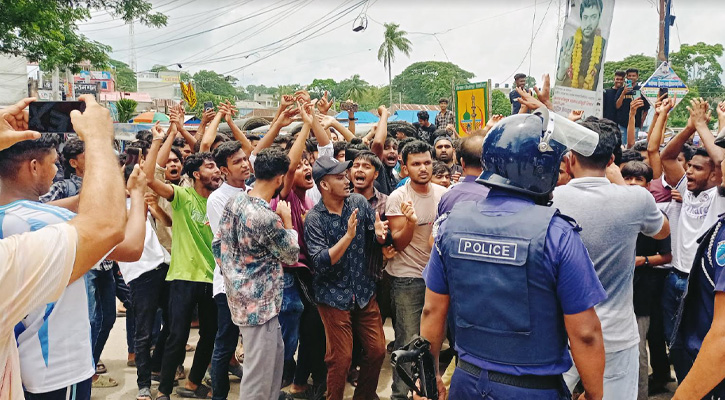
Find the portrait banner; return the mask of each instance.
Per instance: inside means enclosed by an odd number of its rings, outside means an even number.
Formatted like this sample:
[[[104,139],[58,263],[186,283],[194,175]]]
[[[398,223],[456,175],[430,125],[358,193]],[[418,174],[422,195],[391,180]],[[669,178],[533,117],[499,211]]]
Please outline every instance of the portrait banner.
[[[606,51],[614,8],[615,0],[569,0],[570,7],[564,28],[560,47],[555,79],[555,88],[553,101],[555,112],[566,117],[573,110],[583,110],[586,116],[602,117],[603,74]]]

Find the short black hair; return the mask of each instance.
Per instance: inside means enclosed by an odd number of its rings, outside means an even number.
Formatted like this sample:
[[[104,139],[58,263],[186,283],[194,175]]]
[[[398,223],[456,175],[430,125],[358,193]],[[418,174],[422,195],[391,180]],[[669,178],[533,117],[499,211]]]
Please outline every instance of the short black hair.
[[[624,163],[621,170],[621,173],[624,178],[633,177],[644,178],[648,184],[653,178],[653,171],[651,167],[642,161],[629,161],[631,162]]]
[[[627,149],[622,152],[622,155],[620,165],[623,165],[629,162],[634,161],[644,161],[644,157],[642,156],[640,152],[633,149]]]
[[[335,158],[337,157],[340,152],[346,150],[348,143],[345,141],[338,141],[333,143],[333,153]]]
[[[59,142],[58,135],[51,133],[42,133],[40,138],[35,140],[27,140],[19,142],[0,152],[0,178],[10,178],[16,176],[19,169],[19,164],[26,161],[30,161],[34,159],[40,159],[48,155],[55,149]]]
[[[78,138],[71,138],[66,141],[62,151],[62,163],[64,171],[64,177],[67,179],[71,177],[71,173],[75,173],[75,169],[70,165],[70,159],[76,159],[81,154],[83,154],[85,150],[85,146],[83,141]]]
[[[601,16],[603,9],[603,4],[602,0],[582,0],[582,2],[580,6],[580,18],[582,17],[583,13],[584,8],[598,7],[599,13]]]
[[[258,153],[254,164],[255,170],[255,179],[261,181],[269,181],[281,175],[285,175],[289,169],[290,164],[290,160],[286,153],[278,148],[270,147],[262,150]]]
[[[518,73],[514,75],[514,81],[516,81],[520,79],[528,77],[527,76],[527,75],[522,73]]]
[[[364,150],[357,153],[352,162],[359,159],[369,162],[374,167],[376,171],[380,171],[383,167],[382,161],[372,152],[368,150]]]
[[[136,136],[135,136],[137,140],[142,141],[151,142],[153,139],[153,135],[151,131],[149,130],[141,130],[136,133]]]
[[[648,145],[648,144],[647,140],[640,140],[642,141],[637,141],[632,148],[632,150],[639,152],[643,152],[647,151]]]
[[[241,143],[238,141],[229,141],[221,144],[215,149],[213,153],[216,164],[219,168],[228,166],[227,162],[228,158],[235,154],[242,149]]]
[[[576,155],[578,160],[583,164],[591,168],[601,169],[605,169],[611,158],[616,148],[619,147],[617,139],[621,136],[621,132],[615,122],[604,119],[599,119],[595,117],[590,117],[580,124],[586,128],[598,133],[599,137],[598,143],[593,153],[589,156],[584,156],[573,151]]]
[[[207,152],[198,152],[188,156],[185,162],[182,170],[182,174],[185,174],[194,180],[193,173],[198,171],[203,164],[208,161],[214,161],[213,153]]]
[[[316,139],[314,138],[310,138],[312,139],[307,139],[306,144],[306,148],[307,152],[312,153],[316,151],[318,151],[318,144]]]
[[[707,151],[704,147],[700,147],[696,148],[693,154],[693,158],[695,156],[700,156],[710,158],[710,157]],[[713,163],[711,159],[711,163]]]
[[[187,143],[184,138],[175,138],[172,144],[174,145],[172,146],[178,147],[180,148],[185,146]]]
[[[440,98],[438,103],[441,104],[439,103],[444,103],[448,104],[449,102],[450,101],[446,98]]]
[[[247,135],[246,136],[247,140],[252,141],[256,140],[257,141],[261,140],[261,136],[257,135],[249,134]]]
[[[696,148],[693,146],[689,144],[685,143],[681,151],[683,154],[686,161],[690,161],[695,154]]]
[[[345,161],[352,161],[356,158],[359,153],[366,151],[371,151],[365,144],[361,143],[352,143],[348,144],[345,150]]]
[[[433,175],[437,175],[439,174],[446,173],[451,174],[451,170],[448,166],[448,165],[444,163],[439,161],[435,161],[433,164],[432,171]]]
[[[407,163],[408,156],[411,154],[415,154],[428,153],[433,157],[433,148],[427,143],[423,141],[417,139],[405,145],[402,150],[402,156],[403,164]]]
[[[626,72],[623,70],[618,70],[614,72],[614,76],[626,77]]]
[[[458,158],[463,161],[467,167],[475,167],[473,166],[481,167],[481,161],[484,138],[483,136],[468,136],[462,140],[457,151]]]
[[[183,157],[181,152],[179,148],[177,147],[172,147],[171,150],[171,152],[175,154],[178,158],[180,162],[183,162]]]
[[[429,118],[429,113],[426,111],[419,111],[417,114],[417,118],[420,120],[428,121],[430,117]]]
[[[227,135],[221,132],[218,132],[213,141],[210,147],[215,147],[213,146],[221,142],[222,143],[227,142],[231,140]],[[195,153],[200,151],[200,148],[202,140],[198,140],[195,144],[193,148],[193,150]]]
[[[398,152],[402,154],[402,151],[403,149],[406,145],[416,141],[418,141],[419,140],[413,137],[407,137],[399,141],[398,150]]]
[[[638,69],[634,68],[629,68],[626,70],[626,74],[633,73],[635,73],[639,75],[639,73],[640,73]]]

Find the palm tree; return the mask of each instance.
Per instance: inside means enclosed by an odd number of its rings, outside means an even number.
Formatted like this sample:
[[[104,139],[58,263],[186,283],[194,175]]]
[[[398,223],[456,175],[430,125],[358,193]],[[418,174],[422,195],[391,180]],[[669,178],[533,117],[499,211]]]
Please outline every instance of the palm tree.
[[[390,100],[390,106],[392,107],[393,102],[392,87],[392,79],[391,64],[395,59],[395,52],[397,50],[408,56],[410,55],[411,47],[411,42],[405,37],[407,33],[406,31],[398,30],[399,24],[387,23],[384,24],[385,30],[384,37],[384,41],[381,45],[378,52],[378,60],[384,63],[384,67],[388,70],[389,78]]]
[[[359,102],[369,85],[367,82],[361,79],[359,74],[354,74],[349,80],[349,87],[345,94],[346,98],[350,99],[356,102]]]

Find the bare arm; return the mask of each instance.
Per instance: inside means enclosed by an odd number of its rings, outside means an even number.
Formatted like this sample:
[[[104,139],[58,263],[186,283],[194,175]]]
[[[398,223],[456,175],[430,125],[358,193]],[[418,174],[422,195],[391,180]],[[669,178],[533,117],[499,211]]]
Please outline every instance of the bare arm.
[[[48,202],[47,204],[59,207],[64,208],[75,213],[78,213],[78,211],[80,196],[78,195],[73,196]]]
[[[691,102],[691,107],[688,107],[694,117],[695,127],[709,156],[717,167],[722,163],[724,157],[723,152],[724,150],[715,144],[715,138],[709,128],[708,124],[711,117],[711,110],[709,110],[709,104],[701,98],[699,99],[693,99]]]
[[[335,118],[330,116],[327,116],[322,118],[326,124],[322,125],[327,128],[332,127],[337,131],[341,133],[347,142],[351,142],[354,137],[355,137],[353,133],[345,127]]]
[[[231,104],[227,104],[223,109],[226,111],[225,115],[225,119],[233,134],[235,139],[241,143],[242,149],[247,156],[251,155],[254,148],[251,143],[246,136],[238,126],[234,123],[233,118],[234,113]]]
[[[571,353],[580,375],[587,399],[602,399],[603,391],[603,378],[605,363],[605,352],[600,321],[594,309],[594,307],[580,313],[569,315],[564,314],[564,321],[570,343]]]
[[[172,149],[174,140],[178,131],[176,125],[172,123],[172,124],[167,132],[167,135],[161,147],[158,151],[157,162],[159,166],[165,167]]]
[[[377,109],[380,116],[380,121],[379,121],[375,130],[375,135],[372,142],[371,146],[371,150],[377,156],[382,159],[384,148],[385,141],[387,137],[387,120],[389,116],[389,112],[385,106],[381,106]]]
[[[657,240],[661,240],[666,238],[671,235],[670,234],[670,229],[668,217],[664,216],[664,221],[661,229],[656,235],[652,236],[653,238]]]
[[[302,129],[299,133],[288,154],[290,161],[289,168],[285,176],[284,186],[280,194],[280,199],[286,199],[292,189],[295,173],[301,161],[303,153],[305,149],[306,143],[310,130],[309,124],[305,123]]]
[[[216,138],[219,125],[223,116],[222,110],[216,113],[213,119],[204,131],[201,141],[200,152],[209,152],[213,143]]]
[[[149,189],[150,188],[156,193],[170,201],[173,199],[174,192],[172,186],[155,178],[155,167],[157,164],[157,156],[163,134],[157,123],[152,129],[153,137],[153,142],[147,154],[147,157],[143,165],[144,174],[146,178]]]
[[[435,362],[436,370],[437,370],[440,351],[442,344],[445,339],[445,332],[446,322],[450,301],[450,297],[447,295],[439,294],[426,288],[425,297],[425,302],[421,316],[420,327],[420,335],[431,343],[431,349]]]
[[[128,215],[128,219],[125,232],[125,239],[111,252],[107,258],[112,260],[124,262],[134,262],[139,260],[143,252],[146,229],[146,218],[147,208],[144,198],[144,193],[146,189],[146,179],[140,166],[136,165],[129,179],[127,187],[130,193],[131,205]]]
[[[704,397],[725,378],[725,368],[721,368],[725,363],[725,293],[716,291],[713,320],[710,328],[703,341],[702,345],[693,365],[686,377],[676,391],[673,400],[700,399]]]
[[[71,119],[75,130],[84,141],[86,170],[84,176],[84,182],[80,195],[79,214],[69,222],[78,231],[78,241],[74,266],[70,281],[72,282],[80,278],[119,243],[123,241],[126,222],[125,191],[112,145],[113,137],[113,128],[109,110],[99,105],[91,95],[83,95],[80,99],[86,103],[86,110],[82,113],[76,110],[71,112]]]
[[[685,129],[671,139],[666,146],[660,153],[660,157],[662,164],[663,171],[668,184],[674,187],[682,178],[685,174],[685,170],[681,164],[676,160],[684,145],[695,132],[694,121],[690,118]]]
[[[397,251],[402,251],[410,244],[417,224],[417,216],[414,220],[404,215],[401,216],[388,216],[389,225],[393,240],[393,245]],[[401,211],[404,207],[408,207],[404,202],[401,208]],[[412,209],[412,205],[408,206]]]
[[[355,132],[355,126],[356,124],[355,119],[354,112],[348,112],[348,122],[349,120],[348,127],[349,130],[352,134],[354,138]]]
[[[648,144],[647,151],[650,164],[653,170],[653,178],[656,179],[662,176],[663,169],[662,162],[659,150],[660,145],[664,132],[668,117],[669,105],[669,101],[663,104],[665,108],[657,109],[656,116],[656,120],[648,135]]]
[[[252,152],[252,155],[256,155],[262,150],[272,145],[275,139],[279,134],[282,128],[292,123],[293,117],[300,111],[296,110],[286,109],[272,124],[268,132],[260,140],[255,148]]]

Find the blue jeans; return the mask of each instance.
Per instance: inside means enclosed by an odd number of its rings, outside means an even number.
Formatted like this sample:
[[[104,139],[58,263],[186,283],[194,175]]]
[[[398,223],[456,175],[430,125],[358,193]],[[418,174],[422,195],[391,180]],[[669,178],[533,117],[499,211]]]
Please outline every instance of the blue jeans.
[[[622,138],[622,144],[626,146],[627,144],[627,132],[628,126],[618,125]],[[635,132],[635,142],[636,140],[636,130]]]
[[[448,398],[453,399],[472,399],[497,400],[519,399],[536,400],[571,400],[571,396],[562,378],[561,387],[559,390],[553,389],[530,389],[507,385],[495,382],[491,382],[488,378],[488,371],[485,370],[481,372],[480,376],[473,375],[457,367],[452,378]]]
[[[285,272],[284,275],[284,282],[283,299],[279,319],[285,348],[284,353],[284,361],[294,360],[294,355],[297,349],[299,338],[300,319],[304,308],[295,279],[294,274]]]
[[[112,270],[105,271],[91,270],[83,276],[85,276],[87,287],[89,314],[94,362],[98,363],[102,352],[116,319],[115,290],[116,286]]]
[[[420,329],[420,321],[425,298],[425,293],[426,287],[423,278],[406,278],[392,277],[391,286],[392,301],[396,316],[394,325],[395,337],[395,350],[399,349],[410,342],[415,336],[419,335]],[[397,372],[394,370],[393,379],[391,400],[399,400],[408,399],[409,388],[400,378]]]
[[[114,264],[113,272],[116,285],[116,296],[119,301],[121,301],[126,310],[126,319],[125,317],[126,331],[128,354],[134,353],[134,343],[135,321],[130,293],[130,289],[122,275],[120,269],[117,264]]]
[[[227,399],[230,388],[229,379],[229,361],[234,354],[239,340],[239,327],[232,322],[231,315],[227,300],[226,294],[220,293],[213,298],[217,305],[217,322],[218,326],[214,344],[211,362],[211,372],[210,374],[212,383],[211,387],[213,396],[212,399]]]
[[[678,382],[682,382],[692,365],[691,357],[688,356],[679,340],[675,340],[675,329],[680,317],[679,308],[685,294],[688,280],[686,274],[673,269],[666,278],[662,298],[662,305],[664,324],[664,331],[665,337],[670,348],[670,357]]]

